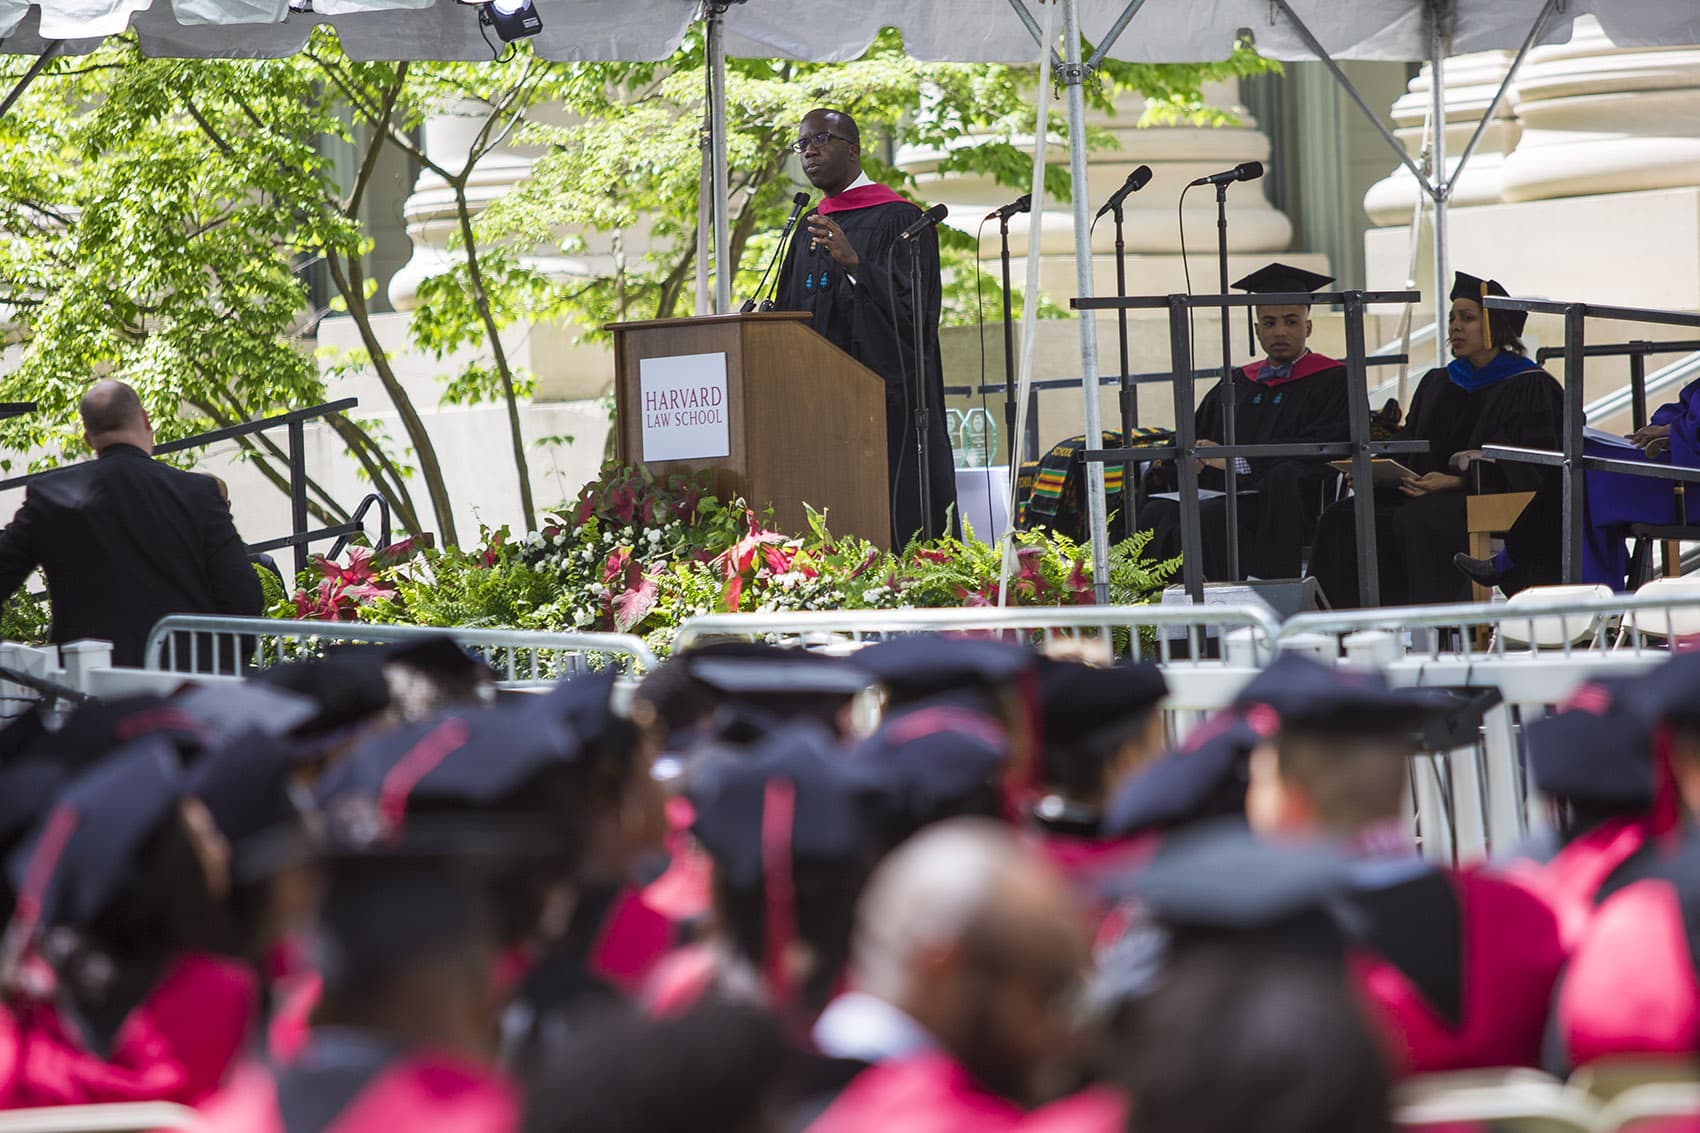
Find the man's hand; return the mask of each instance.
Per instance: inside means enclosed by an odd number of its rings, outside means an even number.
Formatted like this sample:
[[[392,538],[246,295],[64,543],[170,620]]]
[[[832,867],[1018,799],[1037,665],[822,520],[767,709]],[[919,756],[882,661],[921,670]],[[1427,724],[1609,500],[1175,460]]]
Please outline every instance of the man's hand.
[[[1465,482],[1463,477],[1440,472],[1431,472],[1418,477],[1404,477],[1399,487],[1399,491],[1407,496],[1414,497],[1463,490]]]
[[[1213,468],[1219,471],[1225,471],[1226,465],[1226,458],[1209,458],[1199,457],[1194,461],[1199,471],[1206,467]],[[1199,448],[1210,447],[1218,447],[1218,442],[1206,439],[1199,439],[1195,441],[1195,446]]]
[[[830,218],[816,214],[808,218],[809,230],[813,246],[826,251],[845,271],[854,271],[860,264],[859,256],[838,224]]]
[[[1651,438],[1642,448],[1648,460],[1657,461],[1668,456],[1670,449],[1670,440],[1668,433],[1663,436]]]
[[[1662,440],[1666,442],[1665,447],[1668,447],[1668,439],[1670,431],[1670,425],[1646,425],[1635,431],[1628,439],[1634,444],[1647,451],[1654,441]],[[1648,456],[1654,455],[1649,451]]]

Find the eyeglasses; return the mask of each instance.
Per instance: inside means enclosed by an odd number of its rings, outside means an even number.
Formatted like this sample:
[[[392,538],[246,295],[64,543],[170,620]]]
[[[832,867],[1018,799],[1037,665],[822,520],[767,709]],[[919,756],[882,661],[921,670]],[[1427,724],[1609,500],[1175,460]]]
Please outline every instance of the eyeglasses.
[[[829,141],[835,138],[845,141],[849,140],[825,130],[814,134],[801,137],[789,147],[799,155],[812,146],[818,148],[825,147]]]

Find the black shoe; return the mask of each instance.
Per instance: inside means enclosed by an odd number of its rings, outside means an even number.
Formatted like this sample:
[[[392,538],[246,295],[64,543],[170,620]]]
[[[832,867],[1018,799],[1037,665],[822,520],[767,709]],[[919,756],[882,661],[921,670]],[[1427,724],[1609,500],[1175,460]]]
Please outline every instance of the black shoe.
[[[1497,568],[1493,560],[1473,558],[1463,552],[1458,552],[1453,557],[1453,565],[1474,582],[1482,586],[1495,587],[1504,576],[1504,572]]]

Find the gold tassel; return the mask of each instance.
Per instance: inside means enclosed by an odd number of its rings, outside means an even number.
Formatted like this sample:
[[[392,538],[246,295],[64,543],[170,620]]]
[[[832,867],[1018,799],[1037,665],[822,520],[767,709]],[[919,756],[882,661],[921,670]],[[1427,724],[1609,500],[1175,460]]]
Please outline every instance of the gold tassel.
[[[1485,347],[1492,350],[1494,346],[1491,319],[1491,313],[1486,306],[1486,300],[1489,295],[1488,285],[1485,281],[1480,284],[1481,298],[1481,305],[1483,313]]]

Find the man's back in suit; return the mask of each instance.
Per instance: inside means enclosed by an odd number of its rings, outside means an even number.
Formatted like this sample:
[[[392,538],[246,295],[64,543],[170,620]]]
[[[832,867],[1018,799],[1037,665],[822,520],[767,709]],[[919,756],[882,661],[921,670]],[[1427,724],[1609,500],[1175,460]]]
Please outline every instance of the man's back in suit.
[[[263,593],[217,486],[210,477],[177,470],[155,461],[141,447],[120,442],[105,446],[96,460],[61,469],[30,482],[22,509],[0,535],[0,595],[11,596],[38,565],[45,575],[53,609],[50,637],[55,643],[94,637],[113,641],[115,664],[140,666],[147,635],[158,619],[173,612],[257,616],[263,609]]]

